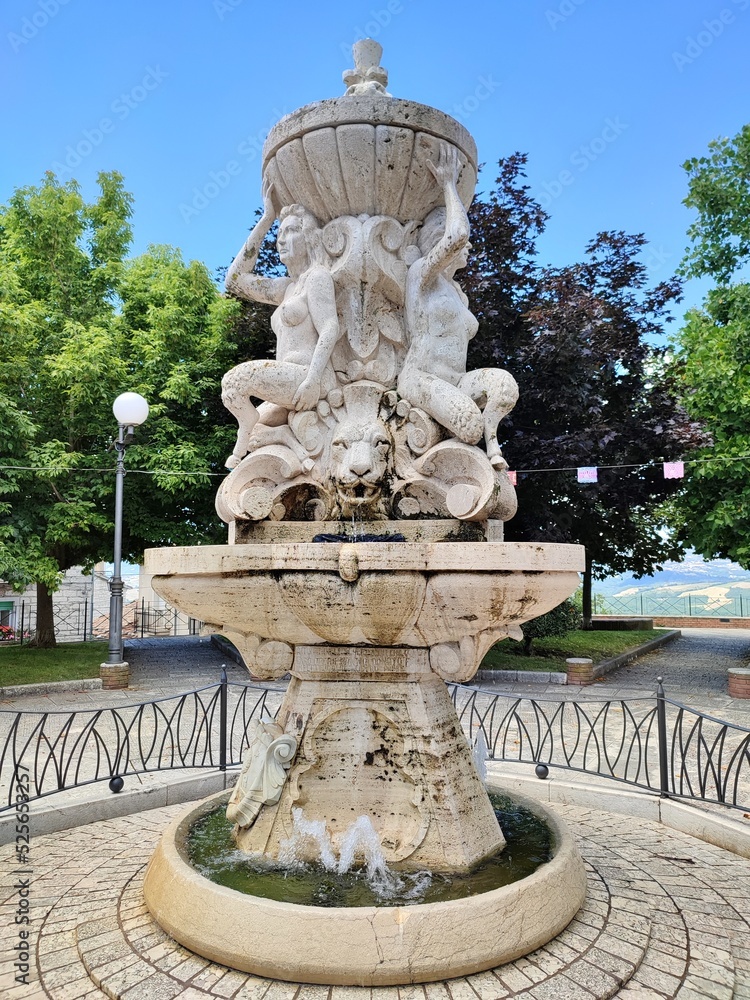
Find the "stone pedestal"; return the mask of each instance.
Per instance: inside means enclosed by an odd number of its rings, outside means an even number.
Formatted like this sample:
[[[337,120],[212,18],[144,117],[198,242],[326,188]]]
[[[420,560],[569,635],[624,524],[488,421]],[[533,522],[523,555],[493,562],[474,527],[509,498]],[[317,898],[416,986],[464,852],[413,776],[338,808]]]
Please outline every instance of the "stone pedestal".
[[[100,677],[102,681],[102,689],[107,690],[124,689],[129,687],[129,678],[130,674],[128,662],[124,661],[116,664],[106,663],[100,663]]]
[[[589,658],[566,658],[567,679],[568,684],[575,685],[584,686],[592,684],[594,680],[593,671],[593,661]]]
[[[746,668],[731,668],[728,672],[728,693],[730,697],[741,699],[750,699],[750,669]]]
[[[402,868],[450,871],[468,870],[503,847],[504,840],[486,792],[480,780],[444,682],[430,671],[428,649],[298,646],[295,651],[293,677],[277,720],[286,732],[296,735],[300,745],[279,802],[263,809],[252,827],[238,831],[239,848],[277,858],[280,844],[292,835],[292,809],[301,808],[307,820],[323,820],[335,843],[357,817],[368,815],[380,837],[386,859]]]

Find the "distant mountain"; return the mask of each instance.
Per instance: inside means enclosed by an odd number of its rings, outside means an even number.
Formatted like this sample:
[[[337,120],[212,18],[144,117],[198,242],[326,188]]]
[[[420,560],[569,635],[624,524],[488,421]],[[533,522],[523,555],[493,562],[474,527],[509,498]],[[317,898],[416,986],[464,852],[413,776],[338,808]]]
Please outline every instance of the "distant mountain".
[[[750,616],[750,573],[729,560],[707,561],[695,554],[689,554],[683,563],[667,562],[662,571],[637,580],[630,574],[622,574],[594,583],[594,592],[610,604],[604,609],[617,613],[651,613],[671,611],[676,614],[695,614],[701,612],[716,615],[737,615]]]

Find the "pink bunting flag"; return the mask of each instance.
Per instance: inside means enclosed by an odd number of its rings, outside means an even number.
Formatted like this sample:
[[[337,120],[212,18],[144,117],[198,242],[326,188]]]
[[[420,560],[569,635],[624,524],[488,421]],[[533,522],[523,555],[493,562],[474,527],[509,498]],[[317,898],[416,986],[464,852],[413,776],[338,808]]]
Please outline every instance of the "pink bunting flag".
[[[577,471],[577,479],[579,483],[593,483],[598,481],[598,467],[579,467]]]
[[[506,470],[506,473],[510,482],[513,486],[517,486],[517,471]]]
[[[684,478],[684,462],[680,461],[676,462],[667,462],[663,463],[663,473],[665,479],[679,479]]]

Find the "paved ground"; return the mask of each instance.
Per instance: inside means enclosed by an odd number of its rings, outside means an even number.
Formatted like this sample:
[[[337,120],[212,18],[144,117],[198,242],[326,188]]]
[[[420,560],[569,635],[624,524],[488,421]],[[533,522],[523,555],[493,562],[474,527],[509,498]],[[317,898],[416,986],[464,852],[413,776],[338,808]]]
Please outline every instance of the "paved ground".
[[[680,639],[610,674],[590,687],[580,689],[566,686],[502,682],[496,688],[539,697],[588,699],[592,698],[651,697],[655,690],[657,676],[663,676],[667,696],[736,721],[750,718],[750,703],[729,698],[727,694],[727,668],[750,662],[750,631],[731,629],[685,629]],[[247,671],[215,648],[208,639],[193,637],[167,637],[156,639],[131,640],[126,643],[126,655],[131,665],[131,685],[129,690],[108,692],[99,691],[59,693],[0,700],[0,709],[28,710],[118,705],[168,696],[218,681],[222,665],[226,665],[229,681],[247,682]],[[484,681],[481,687],[494,688]]]
[[[17,987],[9,950],[17,940],[18,873],[10,847],[0,849],[0,998],[67,1000],[124,996],[129,1000],[222,996],[236,1000],[358,1000],[371,995],[373,1000],[486,1000],[524,996],[532,1000],[589,1000],[593,997],[652,998],[750,998],[750,862],[646,821],[557,806],[574,830],[589,866],[590,890],[586,909],[564,936],[528,958],[496,971],[423,989],[367,991],[286,986],[241,976],[188,955],[154,926],[139,901],[139,879],[159,834],[179,805],[40,837],[32,841],[32,985]],[[750,703],[730,699],[726,693],[726,669],[750,659],[750,633],[733,630],[689,630],[676,642],[612,674],[590,688],[514,684],[501,686],[510,696],[572,700],[652,699],[657,676],[663,676],[668,696],[740,724],[750,725]],[[125,692],[74,692],[22,697],[0,704],[0,730],[9,725],[15,711],[52,712],[125,704],[170,696],[217,680],[225,662],[230,680],[246,681],[246,671],[221,654],[207,640],[168,638],[132,642],[127,654],[132,666],[132,688]],[[273,705],[281,698],[281,684],[268,697]]]
[[[147,913],[140,893],[144,870],[159,835],[180,807],[167,807],[35,840],[32,852],[30,896],[34,918],[29,942],[34,968],[27,985],[16,985],[12,958],[0,963],[0,995],[5,1000],[96,1000],[105,996],[127,1000],[202,1000],[213,996],[233,1000],[500,1000],[511,997],[532,1000],[598,1000],[614,996],[627,1000],[678,998],[682,1000],[750,998],[750,862],[644,820],[628,821],[627,837],[621,834],[623,817],[566,806],[556,806],[574,834],[587,866],[588,888],[586,904],[566,930],[553,941],[528,956],[491,971],[424,987],[366,989],[315,987],[274,982],[232,971],[190,953],[167,937]],[[6,914],[18,904],[17,880],[9,847],[0,849],[0,896]],[[12,931],[2,940],[6,949],[14,936]]]
[[[683,629],[681,638],[616,670],[586,688],[567,686],[516,683],[492,685],[482,681],[482,687],[492,690],[508,689],[534,697],[538,696],[579,700],[653,697],[658,676],[662,676],[667,697],[742,725],[750,725],[750,702],[730,698],[727,693],[727,671],[730,667],[745,666],[750,660],[750,630],[724,629]]]

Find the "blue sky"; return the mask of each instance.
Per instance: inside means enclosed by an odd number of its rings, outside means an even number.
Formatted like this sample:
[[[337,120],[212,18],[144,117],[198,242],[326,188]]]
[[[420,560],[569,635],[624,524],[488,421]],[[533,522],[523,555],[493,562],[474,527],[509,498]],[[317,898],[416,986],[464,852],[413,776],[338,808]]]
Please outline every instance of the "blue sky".
[[[0,79],[5,153],[0,160],[0,202],[15,188],[36,182],[56,164],[63,178],[77,177],[87,197],[94,197],[97,171],[119,169],[135,197],[134,253],[153,243],[169,243],[212,268],[228,263],[244,239],[260,199],[260,147],[265,133],[279,116],[309,102],[342,94],[341,72],[351,66],[350,43],[367,33],[381,41],[392,94],[433,105],[459,117],[476,137],[487,185],[498,158],[517,149],[529,153],[529,185],[552,215],[540,248],[542,261],[560,265],[580,258],[587,241],[602,228],[645,233],[651,244],[647,259],[655,281],[668,277],[681,258],[691,214],[680,204],[687,190],[682,161],[704,153],[710,139],[735,133],[750,119],[750,0],[466,0],[461,4],[415,0],[337,0],[325,3],[258,3],[251,0],[133,0],[117,4],[91,0],[6,0],[2,12]],[[693,284],[685,302],[697,302],[702,288]]]

